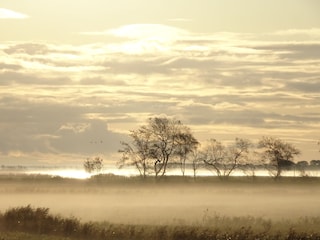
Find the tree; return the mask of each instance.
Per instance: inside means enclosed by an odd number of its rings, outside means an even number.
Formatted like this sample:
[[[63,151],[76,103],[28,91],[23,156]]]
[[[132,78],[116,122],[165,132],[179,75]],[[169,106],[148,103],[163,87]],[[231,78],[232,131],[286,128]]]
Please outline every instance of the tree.
[[[300,161],[295,164],[295,169],[297,169],[300,173],[301,176],[307,176],[306,169],[308,168],[309,164],[307,161]]]
[[[251,151],[247,154],[246,158],[247,156],[248,161],[245,162],[240,165],[239,167],[243,172],[245,175],[250,177],[255,178],[256,174],[256,172],[260,167],[261,169],[261,161],[259,161],[259,153],[255,151]]]
[[[99,157],[95,157],[94,159],[87,158],[84,162],[84,164],[83,165],[86,172],[91,173],[96,172],[100,172],[102,170],[103,166],[103,159]]]
[[[149,152],[151,132],[147,131],[144,127],[139,128],[141,129],[131,131],[130,135],[133,140],[131,145],[125,142],[121,142],[123,149],[120,149],[119,152],[122,153],[122,157],[118,163],[119,167],[121,168],[125,166],[134,166],[138,170],[141,177],[145,178],[150,170],[150,166],[149,162],[150,160],[149,156]]]
[[[228,173],[228,177],[230,175],[233,170],[237,168],[240,163],[247,162],[249,151],[249,150],[252,145],[250,141],[248,139],[236,138],[234,143],[230,146],[229,146],[227,150],[227,154],[228,162],[230,162],[230,168]]]
[[[221,170],[223,166],[223,163],[226,157],[226,154],[225,147],[222,145],[223,144],[215,139],[211,139],[209,140],[208,140],[202,151],[202,156],[203,160],[206,165],[211,167],[215,170],[216,174],[220,177],[224,175],[224,174]]]
[[[263,161],[267,161],[267,166],[271,173],[275,171],[274,175],[276,178],[280,177],[283,170],[287,170],[294,165],[293,161],[295,156],[300,154],[300,150],[291,144],[283,141],[277,138],[269,137],[262,137],[257,146],[265,151],[262,152],[262,157]]]
[[[189,157],[191,161],[192,166],[193,174],[194,179],[196,179],[197,171],[203,162],[199,151],[197,150],[199,149],[194,149],[189,155]]]
[[[320,167],[320,160],[311,160],[310,163],[311,168],[313,169],[317,169],[317,171]]]
[[[203,160],[206,165],[214,169],[218,177],[222,178],[229,177],[232,172],[238,167],[239,163],[247,157],[251,144],[248,139],[236,138],[234,143],[229,146],[225,146],[220,142],[215,139],[210,139],[205,146],[202,152]]]
[[[177,159],[183,163],[185,163],[186,156],[197,146],[198,142],[191,133],[189,128],[185,126],[179,121],[175,119],[163,118],[154,117],[148,120],[147,124],[142,126],[138,130],[131,131],[132,143],[121,143],[125,147],[119,151],[123,154],[119,164],[122,166],[135,166],[143,177],[151,168],[156,177],[165,175],[169,162],[173,163]]]
[[[177,140],[177,146],[176,153],[179,159],[180,168],[183,176],[185,176],[186,164],[186,162],[188,155],[193,154],[196,150],[198,146],[198,142],[192,135],[188,127],[183,127],[179,133],[178,133],[176,138]]]

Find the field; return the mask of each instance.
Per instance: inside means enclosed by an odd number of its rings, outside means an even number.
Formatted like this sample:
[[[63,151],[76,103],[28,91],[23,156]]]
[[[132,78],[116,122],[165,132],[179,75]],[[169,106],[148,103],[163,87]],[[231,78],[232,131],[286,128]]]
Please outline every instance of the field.
[[[283,178],[276,181],[270,178],[258,177],[254,179],[242,177],[231,178],[225,182],[213,177],[201,177],[194,182],[193,178],[173,177],[168,177],[158,181],[153,178],[149,178],[143,181],[137,177],[130,178],[118,177],[111,175],[98,176],[91,179],[83,180],[56,178],[46,176],[2,175],[0,179],[0,208],[2,225],[0,239],[152,239],[288,239],[320,239],[320,178]],[[35,225],[23,225],[19,219],[27,219]],[[69,221],[75,230],[70,232],[66,226]],[[50,222],[49,226],[56,226],[55,230],[44,227]],[[11,218],[5,218],[11,210]]]

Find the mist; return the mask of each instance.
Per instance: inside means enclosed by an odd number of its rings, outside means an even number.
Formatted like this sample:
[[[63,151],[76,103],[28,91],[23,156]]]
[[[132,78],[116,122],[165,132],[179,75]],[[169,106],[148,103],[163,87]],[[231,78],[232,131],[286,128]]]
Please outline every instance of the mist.
[[[292,182],[287,181],[261,180],[257,183],[249,180],[244,182],[226,181],[193,182],[189,179],[184,182],[179,181],[161,182],[130,182],[130,178],[120,183],[110,181],[104,182],[91,179],[85,180],[50,179],[29,181],[17,180],[1,180],[0,189],[0,211],[3,212],[9,208],[29,205],[49,208],[52,213],[65,217],[73,216],[83,221],[104,221],[113,223],[136,224],[150,224],[154,225],[169,224],[194,224],[201,223],[205,217],[217,215],[234,217],[243,216],[249,216],[280,220],[287,219],[297,219],[301,217],[315,217],[320,215],[319,201],[320,191],[318,184],[312,181]]]

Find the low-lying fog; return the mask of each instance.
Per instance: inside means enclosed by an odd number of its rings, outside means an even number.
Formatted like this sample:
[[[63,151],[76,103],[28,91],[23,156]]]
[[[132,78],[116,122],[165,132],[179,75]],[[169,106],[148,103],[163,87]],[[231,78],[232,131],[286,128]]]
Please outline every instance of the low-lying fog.
[[[250,184],[214,183],[156,184],[137,184],[93,185],[84,181],[80,183],[71,183],[67,184],[55,183],[6,183],[0,182],[0,211],[3,212],[10,207],[23,206],[30,204],[34,207],[49,207],[51,213],[56,213],[68,217],[73,216],[85,221],[106,221],[118,223],[138,223],[157,224],[174,222],[191,223],[200,223],[205,216],[217,214],[231,216],[245,216],[249,215],[267,218],[294,218],[302,216],[320,216],[320,189],[318,185],[313,185],[309,188],[307,183],[303,184],[270,184],[256,183]]]

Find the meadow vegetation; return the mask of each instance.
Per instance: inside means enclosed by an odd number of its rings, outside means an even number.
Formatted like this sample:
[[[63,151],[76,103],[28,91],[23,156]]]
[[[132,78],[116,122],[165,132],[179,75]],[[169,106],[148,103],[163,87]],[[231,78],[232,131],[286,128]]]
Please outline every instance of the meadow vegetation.
[[[320,239],[320,218],[304,218],[293,221],[274,221],[252,217],[228,217],[216,215],[211,216],[204,214],[202,222],[191,225],[176,224],[164,225],[142,225],[114,224],[107,222],[81,222],[77,219],[72,217],[66,218],[50,214],[48,208],[36,208],[28,206],[9,209],[0,215],[1,230],[0,237],[7,240],[16,239],[50,239],[54,240],[71,239],[93,239],[138,240],[148,239],[149,240],[187,240],[220,239],[224,240],[241,239],[286,239],[290,240],[301,239]]]
[[[297,178],[284,177],[276,180],[268,177],[231,177],[224,181],[217,177],[199,177],[195,180],[191,177],[168,176],[158,179],[151,177],[144,178],[136,177],[124,177],[112,175],[98,175],[86,180],[67,179],[55,177],[36,175],[0,175],[1,210],[0,217],[0,240],[24,239],[37,240],[95,239],[138,240],[162,240],[233,239],[320,239],[320,216],[316,201],[320,195],[319,191],[320,179],[308,177],[304,178]],[[266,212],[276,211],[283,217],[262,216],[251,211],[250,205],[258,209],[263,207]],[[82,217],[96,211],[106,215],[104,219],[93,215],[92,219]],[[63,214],[66,208],[74,207],[72,214]],[[293,215],[285,214],[302,209],[302,214]],[[138,217],[125,221],[131,217],[135,214],[146,221],[139,221]],[[292,205],[288,209],[282,211],[279,207]],[[64,205],[64,209],[57,208],[57,204]],[[232,208],[232,213],[222,210]],[[76,215],[84,210],[84,216]],[[249,208],[241,213],[240,208]],[[116,213],[108,215],[112,210]]]

